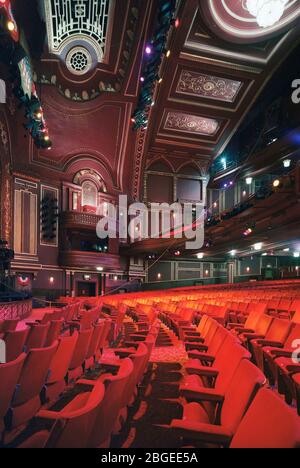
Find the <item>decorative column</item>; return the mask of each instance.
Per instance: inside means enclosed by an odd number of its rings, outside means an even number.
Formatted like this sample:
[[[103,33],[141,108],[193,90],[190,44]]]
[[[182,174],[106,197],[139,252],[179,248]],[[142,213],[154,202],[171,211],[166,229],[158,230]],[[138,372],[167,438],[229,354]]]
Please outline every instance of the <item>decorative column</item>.
[[[12,231],[13,227],[12,214],[12,179],[10,159],[9,150],[9,138],[6,124],[0,119],[0,153],[1,175],[1,220],[0,224],[1,228],[0,238],[8,242],[8,247],[12,247]]]

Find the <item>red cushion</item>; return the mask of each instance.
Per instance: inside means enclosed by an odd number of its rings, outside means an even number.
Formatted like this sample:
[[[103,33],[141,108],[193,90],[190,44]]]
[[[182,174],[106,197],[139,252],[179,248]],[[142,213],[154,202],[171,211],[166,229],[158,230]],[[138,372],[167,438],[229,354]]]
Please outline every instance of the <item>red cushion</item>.
[[[83,212],[86,213],[96,213],[97,209],[96,207],[87,205],[84,205],[82,208]]]

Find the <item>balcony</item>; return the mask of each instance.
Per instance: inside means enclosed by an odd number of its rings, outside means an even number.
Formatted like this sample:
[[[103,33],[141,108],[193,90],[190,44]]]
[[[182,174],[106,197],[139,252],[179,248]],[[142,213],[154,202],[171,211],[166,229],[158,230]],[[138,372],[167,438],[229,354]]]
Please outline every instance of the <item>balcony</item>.
[[[59,255],[59,264],[63,267],[65,267],[83,270],[96,270],[98,266],[103,268],[105,272],[114,271],[122,271],[126,269],[126,264],[122,260],[119,255],[111,254],[105,254],[93,252],[89,252],[72,250],[66,251],[61,251]]]

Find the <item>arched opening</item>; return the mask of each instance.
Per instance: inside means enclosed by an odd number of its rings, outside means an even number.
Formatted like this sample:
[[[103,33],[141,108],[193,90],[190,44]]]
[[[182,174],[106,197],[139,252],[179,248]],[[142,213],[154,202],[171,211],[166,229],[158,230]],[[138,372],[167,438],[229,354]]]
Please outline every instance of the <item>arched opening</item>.
[[[82,206],[84,207],[88,207],[96,209],[98,205],[98,192],[97,187],[95,183],[89,180],[83,182],[82,187]]]

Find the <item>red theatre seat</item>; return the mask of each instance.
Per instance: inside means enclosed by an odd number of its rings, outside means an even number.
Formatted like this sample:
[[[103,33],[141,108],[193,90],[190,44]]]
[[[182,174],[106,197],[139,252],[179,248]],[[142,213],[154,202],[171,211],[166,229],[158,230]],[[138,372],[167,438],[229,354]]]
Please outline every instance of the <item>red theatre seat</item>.
[[[6,364],[0,364],[0,429],[0,436],[4,429],[4,418],[8,411],[9,411],[14,394],[15,393],[22,369],[26,358],[26,354],[22,353],[17,359]]]
[[[131,359],[127,358],[120,361],[117,376],[106,374],[101,377],[101,381],[104,383],[106,390],[105,396],[103,401],[99,408],[96,420],[91,432],[88,444],[89,448],[109,448],[111,438],[114,428],[117,423],[118,417],[122,409],[127,406],[128,402],[126,398],[127,394],[127,388],[133,376],[134,365]],[[95,386],[95,382],[82,380],[78,384],[90,385]],[[104,420],[106,424],[102,424]]]
[[[206,401],[217,403],[219,406],[210,417],[202,405],[194,402],[185,405],[183,419],[181,420],[173,420],[170,427],[181,437],[188,440],[194,440],[226,446],[229,445],[241,421],[258,390],[264,385],[266,381],[265,377],[260,370],[249,361],[241,360],[225,392],[219,392],[216,390],[212,390],[206,394],[204,389],[200,399],[202,403]]]
[[[273,392],[266,389],[261,389],[252,404],[239,427],[231,444],[231,448],[236,449],[291,449],[300,448],[300,420],[290,408],[276,395]]]
[[[58,346],[56,351],[51,361],[47,382],[45,399],[48,403],[53,402],[62,394],[66,387],[66,383],[68,371],[70,366],[71,360],[74,354],[75,349],[78,339],[78,333],[76,332],[71,336],[61,337],[58,342]]]
[[[51,361],[56,351],[58,344],[56,341],[51,347],[31,350],[27,356],[18,383],[18,387],[13,400],[11,409],[6,419],[6,426],[8,431],[26,423],[32,418],[34,417],[41,407],[41,400],[40,395],[43,390],[46,383]]]
[[[28,328],[20,330],[9,332],[4,336],[4,340],[6,344],[6,358],[7,362],[13,361],[16,359],[24,352],[25,344],[29,332],[29,328]]]
[[[50,325],[51,324],[48,323],[44,324],[31,324],[30,327],[29,333],[25,344],[26,350],[28,353],[31,349],[35,349],[44,347],[49,329]]]
[[[47,432],[47,430],[36,433],[18,448],[87,448],[89,438],[95,422],[101,404],[105,394],[105,388],[102,382],[100,381],[95,384],[91,391],[82,393],[76,396],[63,410],[58,412],[45,410],[41,410],[36,417],[53,423],[52,430]]]

